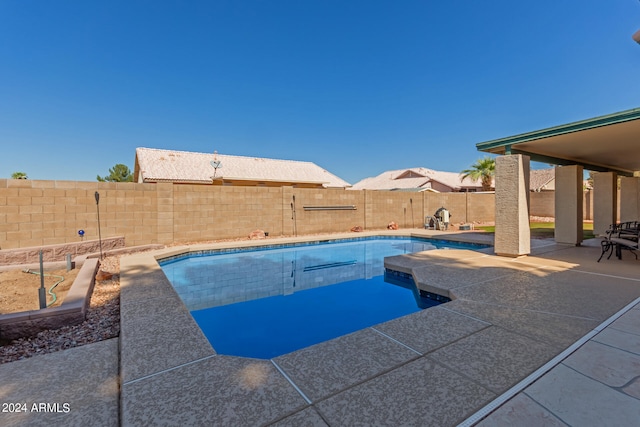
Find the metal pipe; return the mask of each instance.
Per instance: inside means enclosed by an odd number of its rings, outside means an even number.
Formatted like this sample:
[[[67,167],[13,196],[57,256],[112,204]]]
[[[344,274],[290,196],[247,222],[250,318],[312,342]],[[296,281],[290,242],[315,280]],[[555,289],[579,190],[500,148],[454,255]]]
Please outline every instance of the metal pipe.
[[[40,309],[42,309],[46,308],[46,290],[44,286],[44,278],[43,255],[43,251],[41,250],[40,249],[39,254],[40,272],[41,286],[39,289],[39,303]]]
[[[95,197],[97,208],[97,214],[98,226],[99,236],[100,256],[101,261],[103,258],[102,244],[101,233],[99,207],[99,200],[100,196],[97,190],[95,193]]]

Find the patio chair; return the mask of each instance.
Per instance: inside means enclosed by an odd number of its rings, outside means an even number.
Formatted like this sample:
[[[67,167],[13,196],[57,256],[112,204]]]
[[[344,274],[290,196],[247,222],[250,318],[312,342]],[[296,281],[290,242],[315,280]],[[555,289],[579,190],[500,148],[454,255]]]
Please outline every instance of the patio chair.
[[[602,252],[597,262],[600,262],[605,253],[609,253],[607,258],[609,260],[615,249],[617,259],[622,259],[622,250],[628,250],[632,252],[637,261],[638,257],[635,251],[639,249],[640,229],[638,221],[631,221],[618,224],[611,224],[609,228],[606,232],[606,237],[601,242]]]

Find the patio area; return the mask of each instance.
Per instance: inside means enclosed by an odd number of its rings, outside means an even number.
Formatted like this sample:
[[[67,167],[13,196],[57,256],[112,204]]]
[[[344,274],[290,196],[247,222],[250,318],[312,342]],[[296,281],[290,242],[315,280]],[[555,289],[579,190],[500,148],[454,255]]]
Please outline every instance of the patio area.
[[[294,425],[332,426],[349,425],[631,425],[640,418],[640,263],[630,254],[596,263],[601,250],[596,240],[577,247],[533,240],[531,256],[511,259],[468,250],[439,250],[386,258],[386,268],[412,274],[420,288],[454,297],[452,302],[266,361],[217,355],[169,284],[153,256],[146,254],[121,259],[121,338],[0,365],[2,403],[26,403],[27,411],[0,414],[2,425]],[[413,234],[440,237],[442,232],[416,230]],[[40,411],[33,411],[33,403],[50,403]],[[459,234],[465,240],[478,234]]]

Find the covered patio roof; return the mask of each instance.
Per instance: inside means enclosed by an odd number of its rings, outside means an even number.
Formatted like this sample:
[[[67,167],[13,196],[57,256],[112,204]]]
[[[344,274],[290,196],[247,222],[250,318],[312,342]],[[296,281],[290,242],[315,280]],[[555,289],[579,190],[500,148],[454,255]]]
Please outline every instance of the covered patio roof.
[[[632,176],[636,171],[640,171],[640,107],[630,110],[517,135],[479,143],[476,146],[478,150],[495,154],[525,154],[535,161],[559,165],[578,164],[589,170],[605,172],[610,171],[626,176]]]

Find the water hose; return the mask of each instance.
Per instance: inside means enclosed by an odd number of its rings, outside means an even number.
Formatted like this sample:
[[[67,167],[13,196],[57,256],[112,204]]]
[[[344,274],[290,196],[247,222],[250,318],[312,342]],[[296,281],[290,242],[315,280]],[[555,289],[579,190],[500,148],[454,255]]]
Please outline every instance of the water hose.
[[[44,273],[43,276],[48,277],[55,277],[60,279],[48,289],[48,294],[52,296],[52,301],[46,305],[48,307],[55,303],[57,299],[56,295],[53,291],[58,285],[64,281],[64,277],[63,276],[48,274]],[[22,272],[38,275],[40,275],[40,273],[35,271],[31,271],[30,269],[26,269]]]

